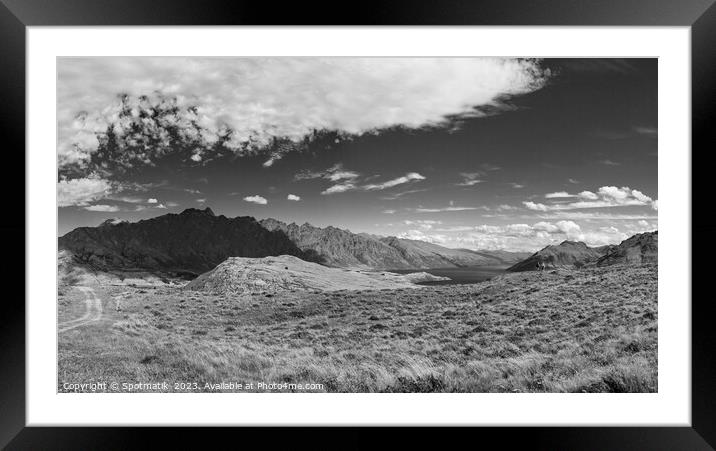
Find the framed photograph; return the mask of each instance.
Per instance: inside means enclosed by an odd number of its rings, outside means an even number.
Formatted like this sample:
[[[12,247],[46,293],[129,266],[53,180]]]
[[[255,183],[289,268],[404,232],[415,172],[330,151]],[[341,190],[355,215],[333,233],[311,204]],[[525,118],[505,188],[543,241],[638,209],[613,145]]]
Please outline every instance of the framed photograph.
[[[632,447],[710,449],[716,443],[709,297],[692,297],[692,272],[707,280],[706,265],[692,260],[692,236],[710,249],[711,222],[692,222],[692,206],[709,188],[691,187],[708,165],[692,165],[692,150],[714,142],[711,108],[716,90],[716,10],[711,1],[581,1],[445,3],[416,9],[402,2],[366,3],[352,16],[259,6],[245,2],[117,2],[1,0],[3,125],[8,163],[7,193],[25,186],[24,215],[10,214],[4,226],[9,241],[7,281],[25,279],[24,292],[4,302],[1,443],[15,449],[132,447],[165,429],[126,430],[138,426],[480,426],[479,433],[504,438],[504,426],[521,428],[508,441],[526,440],[535,449]],[[190,429],[178,428],[171,433],[188,439]]]

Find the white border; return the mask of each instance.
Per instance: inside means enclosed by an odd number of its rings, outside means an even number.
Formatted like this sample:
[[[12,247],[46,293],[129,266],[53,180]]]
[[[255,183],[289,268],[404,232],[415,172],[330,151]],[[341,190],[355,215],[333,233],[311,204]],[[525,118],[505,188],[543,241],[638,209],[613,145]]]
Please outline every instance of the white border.
[[[657,28],[599,27],[463,27],[257,28],[116,27],[70,28],[29,27],[27,33],[27,225],[27,425],[223,425],[246,424],[443,424],[520,425],[690,425],[690,235],[690,29],[686,27]],[[169,55],[424,56],[516,56],[545,57],[622,56],[659,57],[659,185],[669,187],[659,190],[660,261],[659,276],[659,394],[644,394],[274,394],[56,394],[56,286],[56,258],[55,77],[56,56],[108,56],[112,55]]]

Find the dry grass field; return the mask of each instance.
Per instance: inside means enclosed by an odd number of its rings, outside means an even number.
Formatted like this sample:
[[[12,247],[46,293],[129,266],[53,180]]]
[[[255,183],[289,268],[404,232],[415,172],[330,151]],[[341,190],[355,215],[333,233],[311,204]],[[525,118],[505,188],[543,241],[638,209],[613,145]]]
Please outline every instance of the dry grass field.
[[[191,391],[212,391],[205,382],[315,383],[328,392],[657,392],[657,265],[629,267],[619,266],[506,274],[482,283],[380,291],[302,292],[246,297],[222,297],[174,288],[135,288],[128,286],[92,286],[103,303],[103,318],[59,335],[58,391],[67,391],[63,383],[112,382],[169,382],[168,391],[176,391],[173,383],[198,383]],[[58,306],[60,322],[82,315],[85,296],[77,287],[61,287]]]

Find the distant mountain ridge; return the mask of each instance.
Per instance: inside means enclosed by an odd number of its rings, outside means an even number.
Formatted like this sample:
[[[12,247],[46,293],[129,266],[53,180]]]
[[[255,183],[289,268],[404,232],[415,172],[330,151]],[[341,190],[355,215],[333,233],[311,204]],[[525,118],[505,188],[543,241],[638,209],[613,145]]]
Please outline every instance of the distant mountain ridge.
[[[334,227],[319,228],[307,223],[300,225],[293,223],[289,224],[271,218],[258,221],[269,230],[282,230],[296,246],[305,251],[312,251],[325,265],[341,267],[368,267],[376,269],[410,269],[445,268],[471,266],[498,266],[512,263],[528,255],[524,253],[513,253],[498,251],[493,255],[488,251],[472,251],[464,249],[452,249],[427,242],[389,237],[381,237],[364,233],[358,234]]]
[[[328,266],[379,269],[410,269],[449,268],[471,266],[505,266],[523,259],[529,254],[500,251],[475,251],[464,249],[451,249],[421,241],[354,233],[334,227],[319,228],[307,223],[301,225],[284,223],[274,219],[257,220],[248,216],[232,218],[216,216],[210,208],[200,209],[190,208],[178,214],[172,213],[136,222],[109,219],[96,227],[81,227],[73,230],[58,239],[59,249],[70,252],[74,261],[100,271],[145,271],[194,277],[215,267],[230,257],[243,257],[258,258],[272,256],[289,255]]]
[[[76,261],[100,270],[146,270],[195,276],[212,269],[230,257],[264,257],[276,255],[292,255],[308,261],[316,261],[315,257],[299,249],[281,231],[270,231],[264,228],[252,217],[229,218],[215,215],[211,209],[188,209],[179,214],[168,214],[132,223],[109,220],[96,227],[80,227],[58,238],[59,249],[71,251]]]
[[[606,266],[621,263],[639,264],[658,261],[658,231],[634,235],[618,245],[609,245],[591,248],[582,242],[564,241],[558,245],[549,245],[522,261],[508,268],[507,272],[533,271],[537,269],[540,262],[545,264],[546,268],[567,267],[579,267],[587,265]]]

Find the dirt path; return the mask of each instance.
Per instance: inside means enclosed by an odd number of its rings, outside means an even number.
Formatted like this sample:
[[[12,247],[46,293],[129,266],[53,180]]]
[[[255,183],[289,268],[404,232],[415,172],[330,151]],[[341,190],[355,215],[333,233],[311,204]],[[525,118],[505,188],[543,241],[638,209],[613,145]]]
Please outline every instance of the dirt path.
[[[80,286],[79,289],[86,295],[86,312],[82,317],[58,324],[59,332],[65,332],[98,320],[102,318],[102,304],[101,299],[97,296],[92,288]]]

